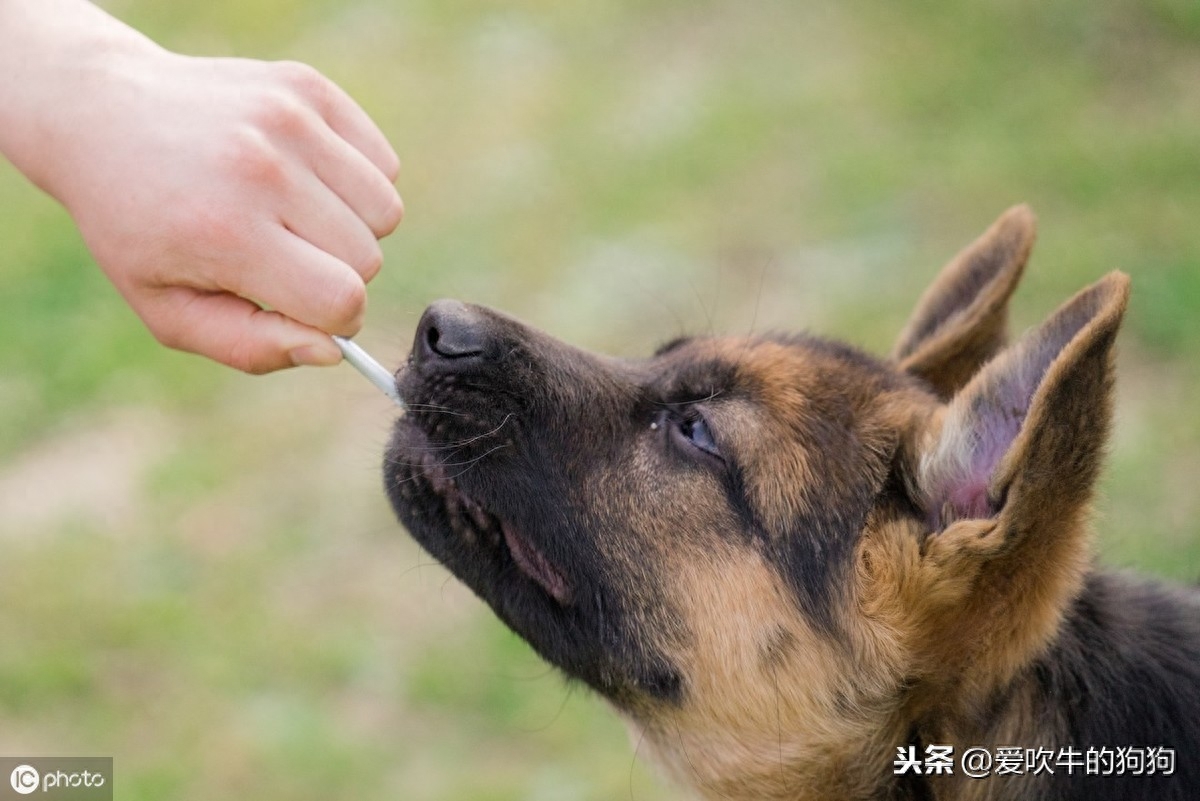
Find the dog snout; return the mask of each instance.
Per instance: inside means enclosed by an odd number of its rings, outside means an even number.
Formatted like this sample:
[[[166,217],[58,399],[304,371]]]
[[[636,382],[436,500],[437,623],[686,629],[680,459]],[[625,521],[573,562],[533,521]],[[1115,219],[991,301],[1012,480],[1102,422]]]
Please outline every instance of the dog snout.
[[[489,360],[495,351],[493,339],[487,318],[477,309],[455,300],[439,300],[430,305],[424,313],[418,325],[413,349],[414,359],[422,365],[435,366],[441,369],[457,369]]]

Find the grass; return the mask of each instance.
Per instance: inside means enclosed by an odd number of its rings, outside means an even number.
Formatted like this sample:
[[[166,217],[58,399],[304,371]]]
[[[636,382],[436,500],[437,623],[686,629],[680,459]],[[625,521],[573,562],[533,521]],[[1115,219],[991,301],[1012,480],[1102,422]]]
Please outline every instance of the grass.
[[[1041,241],[1014,308],[1018,327],[1033,324],[1077,288],[1115,267],[1134,276],[1134,299],[1122,339],[1119,416],[1097,524],[1105,560],[1188,581],[1200,574],[1200,420],[1193,407],[1200,383],[1200,16],[1188,1],[891,3],[861,0],[815,8],[793,3],[469,2],[125,0],[110,7],[168,46],[189,52],[308,60],[346,87],[378,120],[401,153],[408,220],[385,245],[387,269],[373,285],[366,345],[392,363],[402,358],[421,308],[439,295],[491,303],[590,348],[634,355],[682,331],[811,327],[883,351],[936,267],[1012,202],[1030,201],[1042,219]],[[379,488],[378,463],[390,410],[349,370],[301,371],[254,380],[157,347],[96,270],[65,216],[6,167],[0,172],[0,570],[0,753],[114,754],[121,798],[670,799],[603,704],[559,679],[414,546],[392,521]]]

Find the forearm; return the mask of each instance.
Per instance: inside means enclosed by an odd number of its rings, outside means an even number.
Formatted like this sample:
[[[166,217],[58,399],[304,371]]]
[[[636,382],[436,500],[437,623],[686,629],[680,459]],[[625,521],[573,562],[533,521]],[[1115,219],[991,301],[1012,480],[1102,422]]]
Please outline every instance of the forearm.
[[[81,100],[119,69],[124,58],[164,52],[146,37],[112,17],[86,0],[0,0],[0,152],[16,165],[30,180],[65,204],[62,174],[79,155],[77,151],[79,136],[87,121],[77,116]]]

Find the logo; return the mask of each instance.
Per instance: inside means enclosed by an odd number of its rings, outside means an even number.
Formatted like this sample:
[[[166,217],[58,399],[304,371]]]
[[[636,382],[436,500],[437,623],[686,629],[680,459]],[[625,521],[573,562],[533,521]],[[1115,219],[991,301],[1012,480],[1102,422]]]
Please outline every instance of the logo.
[[[0,756],[0,799],[14,799],[24,797],[49,801],[113,801],[113,759],[106,757],[12,757]],[[7,775],[11,790],[2,783]]]
[[[26,795],[33,793],[38,789],[40,781],[40,775],[36,769],[28,765],[19,765],[12,772],[10,776],[10,783],[13,790],[19,794]]]

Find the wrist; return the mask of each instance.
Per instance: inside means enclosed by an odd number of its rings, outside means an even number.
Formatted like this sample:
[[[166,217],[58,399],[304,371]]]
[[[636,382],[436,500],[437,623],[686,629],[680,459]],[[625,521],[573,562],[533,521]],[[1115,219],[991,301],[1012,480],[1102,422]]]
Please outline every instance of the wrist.
[[[40,188],[66,204],[65,183],[90,131],[87,110],[116,86],[130,81],[150,60],[167,54],[153,42],[85,0],[0,0],[0,152]]]

